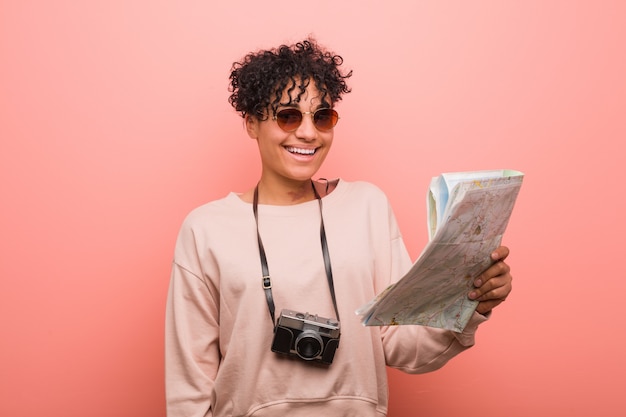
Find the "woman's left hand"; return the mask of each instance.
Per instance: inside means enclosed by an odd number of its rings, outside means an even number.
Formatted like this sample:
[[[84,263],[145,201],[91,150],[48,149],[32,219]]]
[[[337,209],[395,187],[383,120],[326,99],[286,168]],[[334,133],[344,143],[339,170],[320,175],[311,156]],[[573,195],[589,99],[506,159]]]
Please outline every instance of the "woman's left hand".
[[[469,297],[470,299],[479,301],[476,311],[482,314],[487,314],[495,307],[506,300],[512,289],[512,276],[510,272],[510,266],[503,261],[509,256],[509,251],[508,247],[500,246],[490,255],[494,263],[474,280],[475,289],[470,292]]]

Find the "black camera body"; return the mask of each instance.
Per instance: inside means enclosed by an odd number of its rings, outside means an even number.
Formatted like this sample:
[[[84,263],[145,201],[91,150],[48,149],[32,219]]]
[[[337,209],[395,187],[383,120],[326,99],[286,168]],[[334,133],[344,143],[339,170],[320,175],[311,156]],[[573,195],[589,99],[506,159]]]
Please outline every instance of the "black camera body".
[[[314,361],[326,364],[331,364],[339,343],[340,333],[340,322],[335,319],[325,318],[307,313],[296,312],[291,310],[283,309],[275,327],[271,351],[292,356],[296,356],[306,361]]]

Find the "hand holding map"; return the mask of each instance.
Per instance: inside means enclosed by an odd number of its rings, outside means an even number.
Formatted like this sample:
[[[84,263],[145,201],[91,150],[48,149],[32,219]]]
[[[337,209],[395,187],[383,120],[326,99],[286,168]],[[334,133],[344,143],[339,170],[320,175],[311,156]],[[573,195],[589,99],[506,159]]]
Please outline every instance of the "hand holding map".
[[[472,288],[474,279],[491,265],[490,255],[500,244],[523,180],[523,173],[511,170],[494,170],[443,174],[432,179],[427,199],[428,209],[429,242],[413,266],[402,279],[389,287],[373,300],[356,311],[362,318],[363,324],[371,326],[413,324],[442,328],[462,332],[479,302],[468,299],[467,295]]]

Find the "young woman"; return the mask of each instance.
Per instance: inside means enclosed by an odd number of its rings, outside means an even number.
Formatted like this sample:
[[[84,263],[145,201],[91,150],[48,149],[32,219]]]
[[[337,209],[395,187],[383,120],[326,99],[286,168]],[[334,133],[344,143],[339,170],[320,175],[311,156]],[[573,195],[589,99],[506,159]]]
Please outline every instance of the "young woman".
[[[352,73],[341,72],[342,59],[309,40],[292,45],[250,54],[232,66],[230,102],[243,117],[248,135],[257,142],[263,167],[258,183],[242,194],[234,193],[193,210],[183,222],[176,246],[167,306],[166,333],[166,389],[168,416],[309,416],[324,413],[331,416],[385,416],[388,409],[386,365],[411,373],[424,373],[440,368],[451,358],[474,344],[474,333],[489,312],[506,298],[511,289],[511,271],[504,261],[510,251],[502,246],[492,254],[494,264],[475,281],[476,288],[468,296],[481,302],[463,333],[419,326],[363,327],[354,311],[402,276],[412,265],[391,208],[383,192],[369,182],[312,180],[331,148],[334,129],[339,117],[333,106],[349,91],[346,81]]]

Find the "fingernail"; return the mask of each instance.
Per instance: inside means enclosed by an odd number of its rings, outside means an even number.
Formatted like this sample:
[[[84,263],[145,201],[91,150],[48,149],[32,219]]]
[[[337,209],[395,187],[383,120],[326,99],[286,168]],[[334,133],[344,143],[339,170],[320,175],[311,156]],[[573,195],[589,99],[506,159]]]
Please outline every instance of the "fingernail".
[[[476,294],[477,296],[476,292],[472,292],[469,294],[469,298],[473,300],[475,297],[476,299]]]
[[[480,287],[482,284],[482,280],[480,279],[476,279],[478,280],[475,280],[474,284],[476,287]]]

